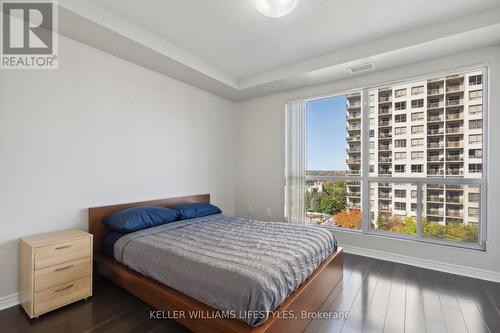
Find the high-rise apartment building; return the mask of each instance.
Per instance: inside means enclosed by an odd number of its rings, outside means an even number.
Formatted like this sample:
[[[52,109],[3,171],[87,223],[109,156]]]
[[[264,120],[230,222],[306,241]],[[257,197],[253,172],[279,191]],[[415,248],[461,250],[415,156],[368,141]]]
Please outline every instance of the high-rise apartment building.
[[[372,89],[368,92],[369,104],[369,176],[380,177],[416,178],[421,177],[452,178],[481,178],[483,170],[482,150],[483,142],[483,100],[482,71],[434,78],[422,81],[407,83]],[[422,216],[429,221],[443,224],[452,220],[467,224],[479,222],[479,186],[428,184],[423,186],[422,202],[423,206]],[[379,213],[388,218],[416,216],[417,212],[416,185],[410,183],[379,182],[370,184],[370,213],[372,223],[376,224]],[[350,175],[359,175],[361,170],[361,94],[349,94],[347,98],[347,164]],[[348,182],[348,205],[358,207],[361,199],[360,182]]]

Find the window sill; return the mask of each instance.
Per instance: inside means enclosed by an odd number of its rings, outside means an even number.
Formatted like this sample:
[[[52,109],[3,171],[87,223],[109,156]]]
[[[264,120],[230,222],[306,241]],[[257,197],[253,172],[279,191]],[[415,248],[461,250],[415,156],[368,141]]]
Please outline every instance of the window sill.
[[[422,244],[429,245],[427,244],[435,245],[441,247],[449,247],[457,249],[465,250],[469,250],[482,252],[486,252],[486,245],[482,246],[478,244],[464,244],[451,241],[436,240],[432,240],[424,239],[419,240],[415,237],[409,235],[403,234],[395,234],[387,232],[380,231],[376,231],[364,232],[360,230],[339,228],[340,227],[326,226],[320,226],[318,227],[329,229],[333,231],[348,234],[363,235],[377,237],[385,239],[392,239],[411,242],[412,243]]]

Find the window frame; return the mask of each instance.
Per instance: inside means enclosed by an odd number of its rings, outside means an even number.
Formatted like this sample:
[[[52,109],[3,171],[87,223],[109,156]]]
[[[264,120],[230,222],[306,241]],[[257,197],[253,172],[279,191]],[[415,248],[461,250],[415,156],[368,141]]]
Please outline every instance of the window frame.
[[[487,229],[487,183],[489,168],[488,120],[489,116],[489,73],[490,69],[488,63],[474,66],[458,68],[440,72],[436,72],[388,82],[382,82],[378,84],[326,94],[320,96],[305,98],[305,102],[326,98],[356,93],[361,93],[361,175],[331,176],[305,176],[305,180],[316,180],[325,181],[332,180],[361,181],[361,203],[362,221],[360,230],[347,229],[331,226],[323,226],[341,232],[353,233],[371,236],[380,236],[395,239],[405,239],[419,243],[445,246],[473,250],[486,251]],[[393,86],[399,84],[408,84],[437,77],[465,73],[471,71],[482,71],[482,151],[482,162],[483,170],[480,178],[452,178],[398,177],[370,176],[369,143],[369,134],[370,130],[369,121],[370,116],[369,99],[369,91],[385,86]],[[479,187],[479,213],[478,224],[479,228],[478,243],[474,244],[447,240],[424,238],[422,234],[423,186],[428,184],[474,185]],[[373,182],[405,183],[416,184],[417,202],[417,233],[416,237],[379,230],[370,230],[370,185]],[[410,96],[414,99],[422,94],[414,95],[410,92]],[[411,105],[407,112],[411,114]]]

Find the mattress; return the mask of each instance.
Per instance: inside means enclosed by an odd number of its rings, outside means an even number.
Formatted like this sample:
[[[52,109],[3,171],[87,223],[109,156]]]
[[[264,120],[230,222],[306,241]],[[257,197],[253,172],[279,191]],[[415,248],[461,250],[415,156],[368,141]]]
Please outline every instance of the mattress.
[[[134,270],[223,312],[227,317],[241,320],[252,326],[257,326],[265,322],[270,314],[332,253],[337,249],[337,242],[331,231],[323,227],[273,222],[263,222],[217,214],[199,218],[175,222],[123,235],[115,235],[109,238],[106,245],[109,250],[110,243],[114,243],[113,258]]]

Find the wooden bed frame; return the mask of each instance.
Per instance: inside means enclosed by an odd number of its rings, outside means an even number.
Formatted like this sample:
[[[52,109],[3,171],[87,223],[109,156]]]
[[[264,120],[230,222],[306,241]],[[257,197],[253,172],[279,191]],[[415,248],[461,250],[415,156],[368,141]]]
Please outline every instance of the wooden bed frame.
[[[301,286],[290,295],[279,308],[275,310],[266,322],[257,327],[252,327],[239,320],[217,317],[215,309],[209,306],[128,268],[124,265],[101,254],[101,244],[104,238],[110,231],[101,223],[102,219],[114,212],[128,208],[144,206],[155,206],[168,207],[182,203],[210,203],[210,194],[190,196],[100,207],[89,208],[89,230],[94,236],[94,257],[97,272],[117,284],[156,309],[162,311],[160,317],[167,314],[178,318],[173,318],[184,326],[197,333],[227,332],[234,333],[268,333],[287,332],[296,333],[303,332],[313,318],[300,316],[302,311],[313,312],[317,311],[342,278],[343,270],[343,251],[340,247],[326,259]],[[188,317],[194,311],[202,314],[203,319]]]

